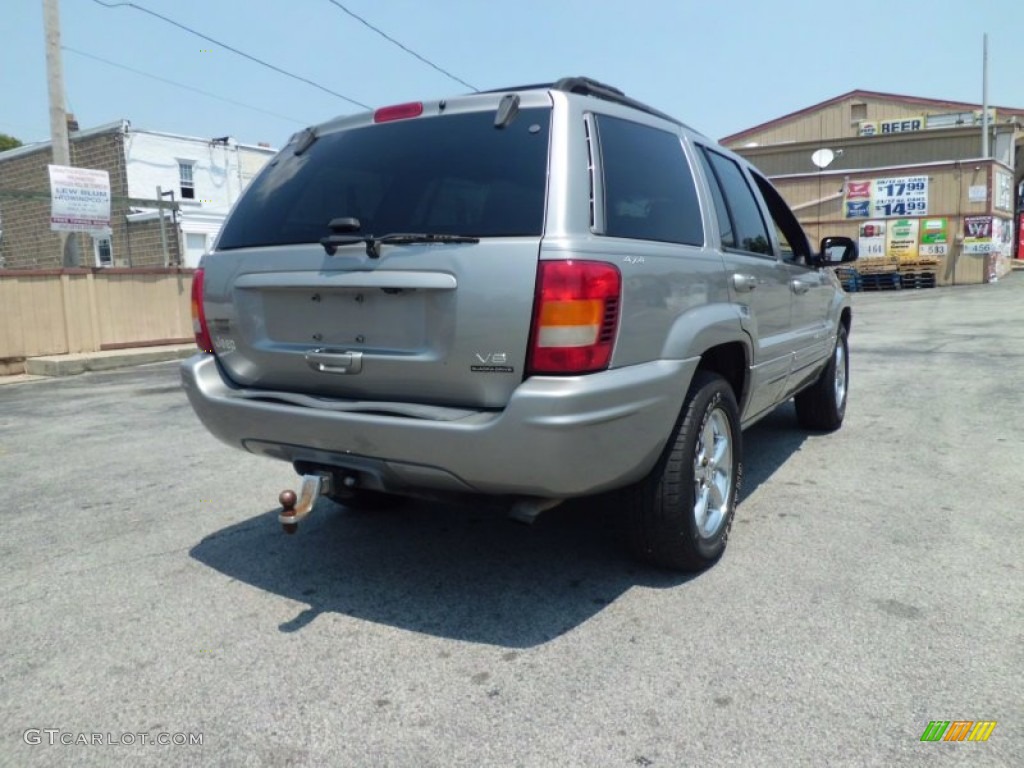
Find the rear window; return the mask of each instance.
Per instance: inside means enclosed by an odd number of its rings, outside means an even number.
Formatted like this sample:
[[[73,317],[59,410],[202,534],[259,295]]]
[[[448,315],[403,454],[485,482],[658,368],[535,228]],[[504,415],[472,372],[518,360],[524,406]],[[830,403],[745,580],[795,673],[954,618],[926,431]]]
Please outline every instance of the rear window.
[[[360,234],[420,233],[477,236],[536,236],[542,233],[546,186],[550,108],[523,109],[512,123],[503,129],[494,128],[494,111],[397,121],[326,134],[298,157],[287,147],[255,180],[225,224],[217,247],[221,249],[317,242],[330,233],[329,222],[338,217],[355,217],[361,222]]]

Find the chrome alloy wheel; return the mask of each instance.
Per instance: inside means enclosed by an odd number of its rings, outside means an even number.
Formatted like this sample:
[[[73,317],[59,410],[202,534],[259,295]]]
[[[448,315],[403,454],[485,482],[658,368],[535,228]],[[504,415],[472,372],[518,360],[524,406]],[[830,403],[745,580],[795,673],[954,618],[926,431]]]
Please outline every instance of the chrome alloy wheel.
[[[837,408],[842,409],[846,397],[847,389],[847,358],[845,345],[840,341],[836,347],[834,361],[835,368],[834,387],[835,400]]]
[[[703,538],[711,538],[716,534],[726,518],[734,480],[733,473],[733,447],[728,417],[723,409],[716,407],[707,417],[695,451],[694,468],[695,502],[693,512],[697,528]]]

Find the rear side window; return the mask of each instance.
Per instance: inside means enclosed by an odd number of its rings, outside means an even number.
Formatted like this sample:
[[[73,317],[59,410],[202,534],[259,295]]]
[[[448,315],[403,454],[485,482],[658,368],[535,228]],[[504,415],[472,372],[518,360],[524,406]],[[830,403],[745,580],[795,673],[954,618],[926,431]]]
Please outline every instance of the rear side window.
[[[605,206],[605,235],[703,246],[704,236],[700,209],[693,176],[679,138],[671,133],[606,115],[596,115],[603,173]]]
[[[766,226],[754,194],[740,168],[734,161],[720,154],[701,147],[700,151],[705,155],[705,160],[710,167],[709,182],[716,200],[716,207],[724,205],[726,216],[723,220],[722,210],[718,212],[724,247],[761,254],[772,255],[773,251]],[[719,190],[714,189],[717,183]]]
[[[359,218],[361,234],[421,233],[478,236],[540,236],[543,228],[551,108],[528,108],[504,129],[495,129],[493,111],[456,114],[391,122],[325,134],[298,156],[288,147],[258,176],[226,223],[217,246],[221,249],[316,242],[330,234],[329,221],[341,217]]]

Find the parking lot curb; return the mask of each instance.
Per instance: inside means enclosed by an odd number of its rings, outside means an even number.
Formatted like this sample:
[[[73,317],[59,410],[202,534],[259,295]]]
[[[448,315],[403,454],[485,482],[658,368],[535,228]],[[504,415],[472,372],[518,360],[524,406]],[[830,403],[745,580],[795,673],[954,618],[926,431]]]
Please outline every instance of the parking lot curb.
[[[29,358],[25,360],[25,373],[32,376],[57,377],[75,375],[90,371],[100,371],[182,359],[190,356],[196,352],[196,346],[190,344],[159,347],[133,348],[99,352],[44,356]]]

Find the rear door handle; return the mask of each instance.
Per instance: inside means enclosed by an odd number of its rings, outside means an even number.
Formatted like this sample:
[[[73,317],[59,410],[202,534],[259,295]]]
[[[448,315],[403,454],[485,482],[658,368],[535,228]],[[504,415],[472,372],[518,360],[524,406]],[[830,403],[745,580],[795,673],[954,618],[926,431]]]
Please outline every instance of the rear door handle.
[[[741,273],[733,273],[732,278],[733,284],[735,289],[740,292],[748,292],[753,291],[756,287],[765,281],[758,279],[753,275]]]
[[[363,353],[335,350],[317,349],[309,352],[304,356],[308,365],[315,370],[321,372],[339,374],[357,374],[361,372],[362,366]]]

